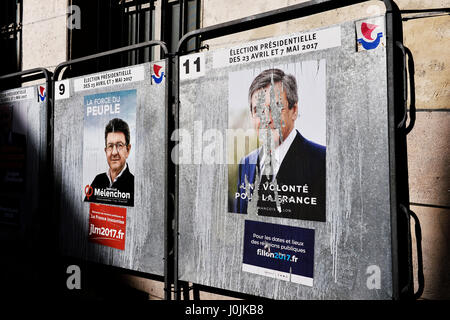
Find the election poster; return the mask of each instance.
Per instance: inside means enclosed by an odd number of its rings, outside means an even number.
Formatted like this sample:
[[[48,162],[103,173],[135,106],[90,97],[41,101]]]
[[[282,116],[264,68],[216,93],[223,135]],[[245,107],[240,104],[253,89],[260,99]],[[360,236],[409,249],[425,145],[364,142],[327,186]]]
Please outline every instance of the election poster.
[[[137,100],[136,89],[113,92],[93,94],[84,97],[84,127],[83,150],[83,183],[82,190],[85,202],[89,202],[134,207],[134,169],[136,129],[136,110]]]
[[[252,68],[244,68],[228,73],[228,125],[229,131],[227,143],[228,163],[228,212],[246,214],[254,212],[258,215],[285,218],[318,221],[325,221],[326,199],[326,59],[320,60],[298,61],[276,64],[262,64]]]
[[[89,212],[89,229],[88,238],[90,242],[114,248],[121,250],[125,250],[126,226],[126,208],[122,207],[116,207],[93,203],[91,202]]]
[[[310,229],[246,220],[244,230],[244,239],[243,260],[242,271],[257,274],[281,280],[300,284],[308,286],[313,286],[314,253],[314,239],[315,233],[314,229]]]
[[[26,173],[26,152],[27,140],[26,136],[27,130],[27,107],[29,101],[35,97],[34,88],[30,87],[0,92],[0,172],[0,190],[5,192],[18,191],[24,191],[25,187]]]
[[[8,90],[0,92],[0,223],[8,225],[20,225],[21,205],[26,194],[27,172],[27,134],[28,130],[27,119],[27,108],[37,102],[36,99],[35,87],[28,87]]]

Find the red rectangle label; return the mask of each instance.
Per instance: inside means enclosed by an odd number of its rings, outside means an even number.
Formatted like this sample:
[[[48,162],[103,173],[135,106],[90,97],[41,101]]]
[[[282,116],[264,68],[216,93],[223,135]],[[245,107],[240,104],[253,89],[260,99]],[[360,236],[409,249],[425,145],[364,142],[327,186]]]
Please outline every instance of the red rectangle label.
[[[126,220],[126,208],[120,207],[116,207],[93,203],[90,204],[89,225],[89,241],[114,248],[124,250],[125,246]]]

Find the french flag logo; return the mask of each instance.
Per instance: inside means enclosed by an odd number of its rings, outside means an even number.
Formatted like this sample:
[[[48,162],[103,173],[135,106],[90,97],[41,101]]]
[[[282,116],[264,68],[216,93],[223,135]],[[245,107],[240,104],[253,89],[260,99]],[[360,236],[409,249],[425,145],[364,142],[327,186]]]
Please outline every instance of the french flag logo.
[[[38,89],[38,93],[39,101],[42,102],[45,100],[46,96],[46,88],[43,86],[39,86]]]
[[[383,36],[383,32],[381,26],[376,24],[371,24],[366,22],[362,22],[359,28],[358,37],[357,41],[360,43],[365,50],[371,50],[377,48],[379,45]]]
[[[152,79],[158,84],[162,82],[164,75],[164,71],[161,71],[162,68],[163,67],[156,64],[153,65],[153,70]]]

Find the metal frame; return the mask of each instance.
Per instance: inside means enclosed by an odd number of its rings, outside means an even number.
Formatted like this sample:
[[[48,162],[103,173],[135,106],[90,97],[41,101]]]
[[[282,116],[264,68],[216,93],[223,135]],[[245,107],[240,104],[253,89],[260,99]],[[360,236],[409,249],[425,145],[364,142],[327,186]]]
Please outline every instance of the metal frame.
[[[17,78],[21,78],[22,82],[26,82],[28,80],[26,79],[22,79],[22,77],[27,76],[35,78],[37,73],[38,74],[40,73],[44,74],[37,77],[40,78],[44,77],[46,80],[46,85],[50,86],[52,78],[52,73],[46,69],[44,68],[32,68],[34,69],[30,69],[22,71],[9,74],[3,75],[0,76],[0,81],[3,81],[8,79]]]
[[[165,126],[167,129],[164,133],[164,139],[168,142],[169,132],[168,131],[168,121],[169,99],[171,96],[171,88],[172,70],[171,66],[172,60],[172,56],[168,51],[166,44],[164,42],[155,40],[145,42],[120,48],[99,53],[60,63],[55,69],[53,76],[53,86],[55,86],[64,68],[89,61],[107,57],[117,54],[155,46],[160,46],[166,57],[166,66],[167,82],[165,96],[166,103],[165,108]],[[165,181],[165,185],[166,203],[164,213],[164,275],[165,299],[169,301],[171,297],[170,295],[171,279],[169,276],[169,269],[172,262],[172,256],[170,253],[171,248],[168,245],[170,239],[169,236],[172,232],[172,228],[171,221],[169,221],[168,210],[169,197],[168,188],[168,178],[166,174]],[[169,151],[167,142],[164,152],[166,157],[165,162],[165,169],[168,173]],[[55,91],[52,89],[52,98],[54,102]],[[54,115],[52,114],[51,122],[53,129]],[[55,224],[58,217],[55,214]],[[53,164],[54,158],[52,157],[51,164]],[[52,146],[52,155],[54,151]]]
[[[403,21],[407,21],[416,19],[427,18],[442,16],[446,15],[450,15],[450,7],[446,7],[448,8],[439,8],[421,9],[401,10],[402,15],[403,14],[413,14],[413,15],[406,17],[402,18]]]
[[[390,192],[392,255],[393,298],[413,297],[412,288],[412,268],[409,254],[411,250],[402,251],[410,246],[410,228],[409,221],[405,215],[401,213],[401,205],[409,209],[409,198],[406,151],[406,134],[403,108],[399,108],[403,102],[402,89],[405,85],[402,70],[402,53],[396,49],[396,42],[403,42],[401,13],[393,0],[381,0],[386,8],[386,38],[387,76],[388,128],[389,150]],[[325,1],[314,0],[267,12],[215,25],[190,32],[183,36],[178,43],[175,62],[175,85],[174,120],[175,130],[179,128],[179,66],[179,56],[185,52],[185,47],[188,40],[195,37],[202,41],[278,23],[356,4],[367,2],[367,0],[331,0]],[[174,247],[175,260],[174,273],[174,281],[175,299],[179,299],[178,268],[179,192],[178,178],[180,166],[176,165],[175,172],[175,199],[174,226],[175,230]]]
[[[182,36],[189,32],[188,28],[189,16],[188,18],[189,10],[188,11],[191,0],[176,0],[177,1],[162,0],[161,6],[162,14],[162,23],[161,36],[164,41],[166,41],[171,51],[173,51],[177,48],[173,47],[172,49],[172,43],[176,46],[177,42],[172,41],[179,41]],[[191,1],[195,1],[196,9],[195,29],[198,29],[200,26],[200,13],[201,9],[200,0],[193,0]],[[178,20],[174,20],[172,15],[174,11],[178,5],[179,15]],[[173,31],[177,29],[178,39],[172,39]],[[199,47],[199,43],[197,40],[194,44],[195,49]],[[178,24],[178,28],[173,28],[176,21]]]
[[[411,51],[401,43],[397,41],[396,44],[402,52],[403,56],[403,80],[406,85],[409,73],[409,77],[410,87],[409,85],[410,102],[409,109],[407,104],[408,94],[408,88],[405,84],[403,97],[405,110],[404,111],[404,116],[401,123],[399,123],[398,128],[404,127],[408,117],[408,109],[409,111],[409,116],[410,120],[408,125],[405,130],[407,135],[413,129],[415,122],[416,118],[415,97],[415,90],[414,67],[414,60]]]
[[[42,219],[49,219],[50,218],[42,213],[48,212],[48,201],[45,199],[52,196],[47,193],[49,188],[51,183],[52,169],[51,163],[49,160],[51,156],[52,144],[52,140],[51,140],[53,128],[50,122],[50,116],[53,111],[53,106],[52,91],[53,87],[52,82],[52,73],[44,68],[35,68],[0,76],[0,90],[7,90],[7,86],[1,86],[7,80],[18,79],[21,84],[25,82],[45,78],[46,89],[47,93],[47,104],[46,139],[45,144],[46,142],[45,156],[40,155],[39,160],[39,194],[38,201],[39,223],[46,225]],[[42,195],[47,194],[47,198]],[[45,235],[45,231],[41,233]]]
[[[2,82],[6,80],[19,79],[21,83],[28,81],[40,79],[45,78],[46,87],[47,93],[47,112],[49,117],[53,111],[53,101],[52,92],[53,94],[52,73],[44,68],[34,68],[26,70],[5,75],[0,76],[0,89],[5,89],[1,85]],[[52,141],[50,138],[52,135],[53,128],[50,124],[49,118],[47,120],[47,139],[46,143],[47,147],[46,154],[47,159],[41,159],[44,163],[51,155],[51,147]],[[49,174],[52,170],[51,169],[50,163],[47,163],[47,168]],[[40,191],[45,190],[45,188],[41,188]],[[41,179],[44,181],[47,179]],[[29,78],[24,78],[27,76]]]

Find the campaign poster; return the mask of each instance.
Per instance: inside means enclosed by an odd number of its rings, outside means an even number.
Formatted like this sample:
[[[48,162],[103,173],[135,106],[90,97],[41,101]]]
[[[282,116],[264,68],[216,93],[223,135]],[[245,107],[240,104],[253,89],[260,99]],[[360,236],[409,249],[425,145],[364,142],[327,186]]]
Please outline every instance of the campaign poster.
[[[27,124],[27,105],[29,102],[21,100],[29,100],[35,97],[32,86],[31,88],[18,89],[2,92],[0,92],[0,186],[0,192],[25,192],[26,174]]]
[[[247,220],[245,221],[244,236],[243,263],[242,268],[243,271],[313,287],[314,253],[314,240],[315,230],[309,229]]]
[[[84,96],[84,127],[83,150],[83,182],[82,189],[84,201],[98,203],[134,207],[134,184],[136,124],[136,115],[137,95],[135,89],[115,92],[102,93]]]
[[[12,195],[4,196],[0,195],[0,224],[19,226],[20,224],[20,206],[21,200],[20,196],[16,195]]]
[[[0,92],[0,224],[20,226],[21,204],[26,194],[27,172],[27,135],[28,129],[27,112],[27,108],[33,103],[36,96],[35,87],[28,87],[8,90]]]
[[[93,203],[91,203],[89,213],[89,229],[88,238],[90,242],[114,248],[121,250],[125,250],[126,226],[126,208],[122,207],[116,207]]]
[[[254,213],[263,216],[320,221],[325,221],[326,217],[326,60],[303,61],[245,69],[229,73],[229,90],[227,152],[228,160],[228,212],[243,214]]]

